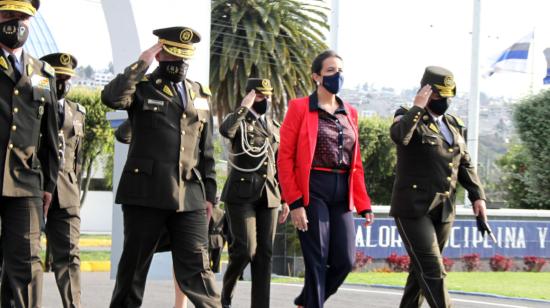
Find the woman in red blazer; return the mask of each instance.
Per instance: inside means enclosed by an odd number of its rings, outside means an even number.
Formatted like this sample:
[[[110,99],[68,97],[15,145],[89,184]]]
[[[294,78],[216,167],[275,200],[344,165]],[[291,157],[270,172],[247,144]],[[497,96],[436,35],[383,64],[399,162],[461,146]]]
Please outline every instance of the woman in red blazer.
[[[312,63],[312,76],[318,88],[310,96],[291,100],[280,130],[280,143],[278,159],[278,174],[284,200],[290,205],[292,222],[298,231],[306,269],[304,287],[301,294],[295,299],[295,304],[308,308],[315,307],[322,307],[326,299],[336,292],[352,268],[355,255],[355,231],[352,211],[354,207],[358,213],[366,218],[366,225],[372,224],[374,218],[365,185],[363,168],[360,154],[357,111],[350,105],[342,101],[337,95],[343,83],[342,70],[343,60],[334,52],[329,50],[318,55]]]

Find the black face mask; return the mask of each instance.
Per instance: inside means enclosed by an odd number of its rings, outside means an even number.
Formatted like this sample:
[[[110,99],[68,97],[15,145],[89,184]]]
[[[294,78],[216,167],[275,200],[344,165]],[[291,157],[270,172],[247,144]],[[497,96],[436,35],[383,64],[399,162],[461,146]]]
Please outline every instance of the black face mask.
[[[56,89],[57,99],[60,100],[64,98],[67,94],[69,91],[71,87],[69,80],[58,80],[60,79],[56,80]]]
[[[343,79],[343,75],[339,72],[329,76],[323,76],[322,83],[323,87],[329,91],[330,93],[335,94],[339,93],[339,92],[343,85],[344,80]]]
[[[15,49],[23,46],[27,39],[29,34],[29,30],[22,20],[17,19],[13,19],[5,22],[0,23],[0,43],[11,49]]]
[[[438,99],[432,99],[427,105],[427,106],[430,110],[430,111],[439,116],[444,114],[447,110],[448,109],[450,100],[447,98],[442,98]]]
[[[252,108],[257,114],[262,115],[266,113],[267,112],[268,102],[267,98],[266,98],[261,101],[257,102],[254,102]]]
[[[181,82],[185,79],[188,68],[188,64],[182,60],[178,60],[174,61],[163,61],[159,62],[159,70],[162,77],[172,82],[176,83]]]

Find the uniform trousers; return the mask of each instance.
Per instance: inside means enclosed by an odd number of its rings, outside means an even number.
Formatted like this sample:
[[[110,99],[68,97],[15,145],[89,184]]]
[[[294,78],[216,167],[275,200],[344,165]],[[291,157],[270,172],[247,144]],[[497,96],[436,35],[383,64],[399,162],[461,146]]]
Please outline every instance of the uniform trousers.
[[[0,197],[0,212],[2,224],[2,230],[1,239],[3,255],[2,281],[1,286],[1,301],[2,307],[32,308],[41,306],[43,271],[39,254],[41,249],[40,244],[41,227],[43,223],[43,203],[41,198],[31,197]]]
[[[310,177],[310,202],[306,209],[308,228],[307,232],[298,231],[305,265],[305,280],[302,292],[295,300],[295,305],[301,305],[307,308],[321,308],[329,297],[336,292],[352,269],[355,259],[355,236],[353,214],[349,209],[348,200],[348,173],[341,174],[312,170]]]
[[[431,308],[436,308],[451,307],[451,304],[445,281],[446,272],[443,264],[442,253],[444,247],[449,237],[453,221],[445,223],[442,219],[443,203],[433,209],[423,216],[415,218],[394,217],[400,235],[411,260],[409,273],[400,306],[404,308],[416,308],[421,306],[425,297]]]
[[[175,278],[180,288],[196,308],[220,308],[220,299],[215,286],[215,278],[209,266],[208,249],[208,227],[205,210],[180,212],[133,205],[122,205],[124,224],[124,236],[123,251],[119,262],[116,281],[110,305],[111,308],[129,308],[140,307],[142,303],[147,274],[154,254],[157,250],[162,233],[167,231],[169,237]]]
[[[48,212],[45,231],[47,238],[47,244],[49,248],[52,268],[64,308],[80,307],[81,290],[80,283],[80,253],[79,249],[80,227],[80,209],[79,205],[74,206],[67,208],[60,208],[59,201],[59,197],[56,190],[54,194],[52,204]]]
[[[250,263],[251,265],[252,285],[251,292],[251,307],[269,308],[271,274],[272,270],[272,253],[278,212],[277,208],[268,208],[265,191],[257,202],[250,203],[236,204],[226,203],[226,208],[232,240],[230,243],[228,266],[223,278],[222,301],[222,305],[230,305],[236,283],[246,266]]]

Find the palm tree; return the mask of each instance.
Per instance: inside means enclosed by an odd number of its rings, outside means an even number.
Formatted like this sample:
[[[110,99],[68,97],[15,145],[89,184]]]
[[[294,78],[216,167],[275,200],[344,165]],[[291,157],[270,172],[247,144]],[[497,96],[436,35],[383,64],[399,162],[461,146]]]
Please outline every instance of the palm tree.
[[[212,0],[211,33],[210,66],[210,85],[213,91],[213,102],[219,121],[240,102],[245,94],[246,81],[248,77],[270,78],[273,87],[272,106],[275,116],[282,118],[287,100],[310,92],[313,88],[310,70],[311,62],[316,55],[327,48],[323,32],[328,29],[326,9],[322,0]]]

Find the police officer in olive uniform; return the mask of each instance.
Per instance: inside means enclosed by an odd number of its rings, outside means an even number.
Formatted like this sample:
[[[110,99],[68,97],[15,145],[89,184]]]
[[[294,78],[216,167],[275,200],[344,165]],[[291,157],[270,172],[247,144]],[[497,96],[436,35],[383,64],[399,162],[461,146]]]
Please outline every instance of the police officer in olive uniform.
[[[49,206],[56,183],[59,166],[55,84],[54,71],[49,65],[34,58],[22,49],[29,34],[30,20],[39,7],[39,0],[13,0],[0,2],[0,190],[0,215],[2,223],[2,244],[4,261],[3,265],[2,306],[9,306],[11,301],[16,307],[37,307],[41,306],[42,278],[43,274],[40,259],[40,229],[44,214]]]
[[[248,93],[237,110],[226,117],[219,129],[222,136],[230,140],[229,162],[231,167],[229,175],[222,192],[221,200],[224,201],[229,219],[229,226],[233,239],[230,245],[229,263],[223,279],[222,300],[223,307],[230,307],[234,288],[239,277],[247,264],[251,262],[252,285],[251,307],[269,307],[270,284],[272,264],[272,250],[276,226],[278,210],[281,206],[281,197],[276,175],[276,154],[278,149],[280,124],[267,114],[272,89],[269,79],[252,78],[247,81],[246,89]],[[288,208],[285,203],[282,221],[287,218]]]
[[[161,234],[166,228],[169,234],[175,275],[181,289],[197,307],[220,307],[219,298],[215,286],[214,276],[209,267],[208,256],[208,228],[207,211],[211,211],[216,196],[215,165],[212,140],[213,124],[209,101],[210,91],[196,82],[185,79],[189,60],[194,54],[194,44],[200,41],[200,35],[188,27],[173,27],[156,30],[152,33],[159,37],[159,42],[141,54],[140,58],[106,86],[102,92],[102,102],[111,108],[127,110],[131,127],[131,137],[128,156],[118,188],[116,202],[122,204],[124,223],[124,246],[118,269],[116,283],[110,307],[139,307],[142,301],[147,273]],[[159,61],[159,66],[150,75],[144,75],[155,58]]]
[[[431,66],[427,67],[421,81],[421,88],[415,98],[413,107],[409,109],[401,108],[396,111],[393,125],[390,130],[391,136],[397,147],[397,161],[395,182],[393,188],[390,214],[394,217],[400,235],[411,259],[411,268],[400,307],[420,307],[425,297],[431,307],[450,307],[451,304],[445,283],[446,272],[442,263],[442,250],[449,236],[455,215],[455,196],[457,183],[461,184],[467,191],[474,208],[474,213],[486,221],[484,192],[466,148],[464,123],[458,118],[446,113],[450,100],[457,93],[453,74],[445,68]]]
[[[61,158],[61,167],[58,175],[57,186],[53,196],[52,204],[48,212],[46,223],[47,244],[52,258],[52,266],[64,308],[80,307],[81,292],[80,287],[80,254],[79,249],[80,225],[80,191],[82,164],[82,155],[81,151],[84,138],[85,108],[81,105],[65,98],[70,89],[70,79],[74,74],[77,63],[76,57],[66,53],[53,53],[40,58],[55,68],[56,78],[56,87],[58,103],[58,114],[59,142]]]

